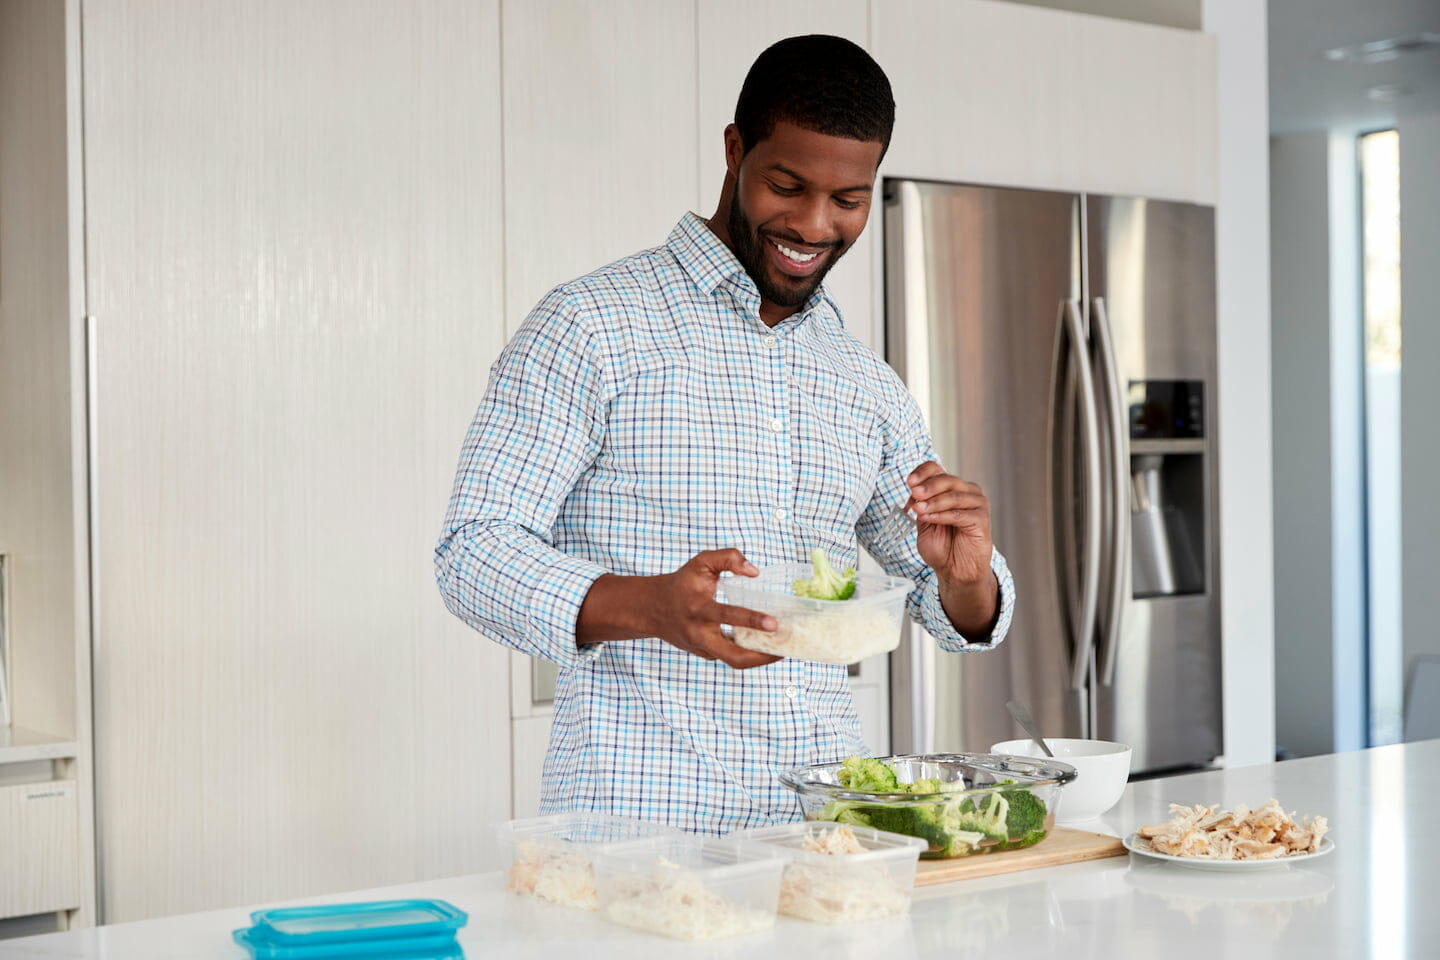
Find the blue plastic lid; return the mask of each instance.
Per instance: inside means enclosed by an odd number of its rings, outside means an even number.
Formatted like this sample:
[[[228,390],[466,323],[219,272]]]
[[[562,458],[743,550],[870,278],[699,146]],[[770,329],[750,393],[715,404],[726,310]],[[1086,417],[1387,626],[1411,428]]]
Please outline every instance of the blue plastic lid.
[[[266,940],[252,927],[233,931],[233,938],[257,960],[334,960],[363,957],[367,960],[450,960],[464,957],[463,951],[456,942],[453,931],[414,937],[391,937],[374,940],[278,944]]]
[[[412,899],[269,909],[252,913],[254,939],[269,944],[313,945],[327,943],[346,943],[401,937],[415,937],[447,934],[453,938],[455,931],[467,922],[467,915],[445,901],[429,899]]]

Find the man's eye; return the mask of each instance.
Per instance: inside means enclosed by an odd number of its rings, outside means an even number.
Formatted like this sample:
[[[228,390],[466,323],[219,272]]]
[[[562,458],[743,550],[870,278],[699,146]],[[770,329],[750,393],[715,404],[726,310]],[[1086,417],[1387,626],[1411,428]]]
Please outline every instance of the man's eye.
[[[851,210],[859,208],[861,205],[861,201],[852,201],[839,198],[835,198],[835,203],[843,209]]]
[[[771,189],[778,194],[784,196],[793,196],[801,193],[801,188],[797,187],[787,187],[771,183]]]

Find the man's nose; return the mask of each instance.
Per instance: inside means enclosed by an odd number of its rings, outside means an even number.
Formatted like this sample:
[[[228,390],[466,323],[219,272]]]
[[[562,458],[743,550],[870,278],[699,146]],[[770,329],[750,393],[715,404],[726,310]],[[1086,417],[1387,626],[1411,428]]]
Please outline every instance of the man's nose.
[[[834,235],[829,218],[828,198],[821,196],[807,196],[787,219],[789,228],[799,235],[803,243],[814,245],[826,244],[834,240]]]

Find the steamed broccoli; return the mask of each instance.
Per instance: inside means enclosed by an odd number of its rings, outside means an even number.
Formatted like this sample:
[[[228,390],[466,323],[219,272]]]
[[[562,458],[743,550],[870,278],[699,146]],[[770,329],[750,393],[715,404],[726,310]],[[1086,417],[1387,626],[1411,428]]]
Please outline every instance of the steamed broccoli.
[[[1002,795],[1008,800],[1009,810],[1007,822],[1009,837],[1015,839],[1028,837],[1037,832],[1043,837],[1045,830],[1045,822],[1048,812],[1043,802],[1031,790],[1020,788],[1001,791]],[[1011,784],[1015,781],[1004,781]]]
[[[1009,839],[1011,834],[1007,831],[1007,818],[1009,803],[999,792],[991,794],[978,805],[968,799],[959,808],[956,823],[961,830],[979,832],[984,838],[1003,843]]]
[[[836,573],[822,549],[816,549],[811,552],[813,577],[809,579],[796,579],[793,584],[793,593],[798,596],[824,600],[847,600],[853,596],[856,588],[855,579],[856,572],[854,567],[847,567],[844,571]]]
[[[843,761],[837,775],[840,784],[851,790],[869,792],[909,792],[901,786],[893,770],[883,762],[877,759],[857,757],[850,757]]]
[[[929,856],[954,857],[967,854],[983,842],[1004,841],[1005,801],[997,796],[979,812],[969,800],[939,804],[931,802],[909,806],[892,804],[880,805],[838,800],[826,804],[817,818],[918,837],[930,843]],[[851,756],[841,763],[837,778],[843,787],[860,792],[931,794],[965,790],[963,781],[948,783],[935,778],[922,778],[908,784],[900,783],[893,770],[881,760]],[[970,811],[962,812],[967,803]]]
[[[952,805],[927,804],[923,806],[908,807],[891,805],[868,808],[869,820],[876,829],[918,837],[929,842],[930,850],[946,858],[964,855],[986,838],[985,834],[961,828],[954,817]]]
[[[816,817],[821,820],[829,820],[850,825],[871,828],[873,824],[861,805],[853,802],[837,800],[826,804]]]

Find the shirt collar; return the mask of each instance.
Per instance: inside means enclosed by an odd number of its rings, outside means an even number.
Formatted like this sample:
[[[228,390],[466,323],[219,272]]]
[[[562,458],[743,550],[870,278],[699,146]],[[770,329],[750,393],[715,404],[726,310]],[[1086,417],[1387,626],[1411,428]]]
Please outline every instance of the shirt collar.
[[[703,294],[712,297],[726,280],[732,280],[732,288],[755,314],[755,322],[763,325],[758,316],[760,298],[757,288],[734,253],[710,228],[705,220],[693,212],[687,212],[676,225],[667,240],[667,245],[680,265]],[[822,307],[830,307],[832,315],[839,317],[822,282],[797,313],[783,321],[775,329],[795,327]]]

